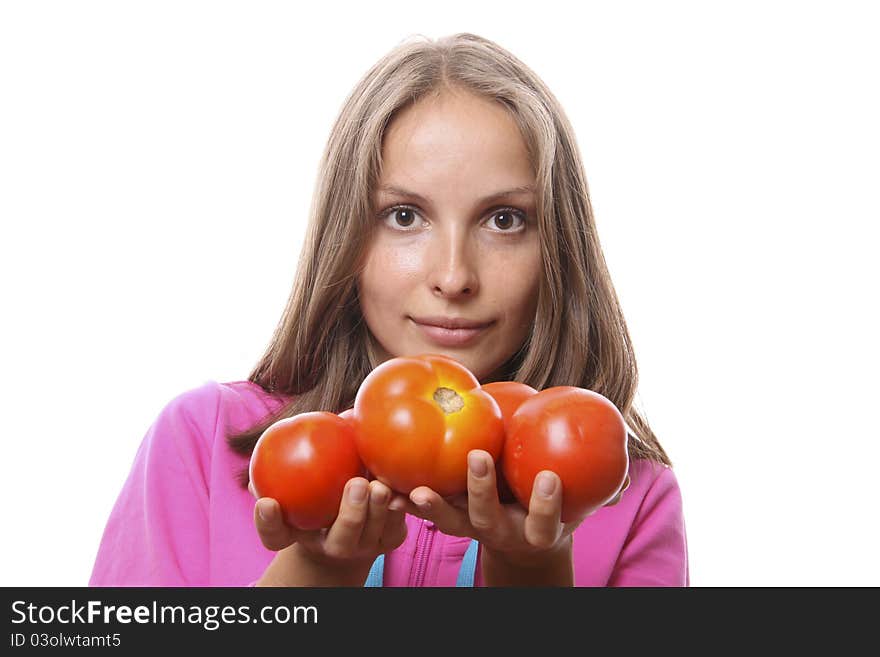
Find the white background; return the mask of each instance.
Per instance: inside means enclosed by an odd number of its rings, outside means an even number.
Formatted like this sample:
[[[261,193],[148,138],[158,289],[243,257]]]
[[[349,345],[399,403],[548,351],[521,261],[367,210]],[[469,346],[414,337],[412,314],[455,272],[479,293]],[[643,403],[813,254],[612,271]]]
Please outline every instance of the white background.
[[[104,525],[148,425],[171,398],[208,380],[244,380],[270,338],[290,289],[321,153],[342,100],[369,66],[407,36],[476,32],[506,47],[541,76],[561,101],[579,137],[604,251],[632,333],[642,377],[638,402],[673,460],[683,496],[694,586],[880,585],[877,495],[877,238],[880,155],[877,22],[865,2],[608,3],[534,2],[360,3],[344,10],[330,3],[209,2],[4,2],[0,7],[0,266],[2,270],[2,518],[0,585],[85,585]]]

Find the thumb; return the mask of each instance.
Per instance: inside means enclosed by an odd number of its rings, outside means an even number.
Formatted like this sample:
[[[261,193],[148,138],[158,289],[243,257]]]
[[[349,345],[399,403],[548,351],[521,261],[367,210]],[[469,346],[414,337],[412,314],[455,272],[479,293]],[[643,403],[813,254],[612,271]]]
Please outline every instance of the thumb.
[[[278,502],[272,498],[265,497],[257,500],[254,510],[254,522],[261,540],[266,548],[275,551],[282,550],[295,542],[295,535],[293,530],[284,522]]]

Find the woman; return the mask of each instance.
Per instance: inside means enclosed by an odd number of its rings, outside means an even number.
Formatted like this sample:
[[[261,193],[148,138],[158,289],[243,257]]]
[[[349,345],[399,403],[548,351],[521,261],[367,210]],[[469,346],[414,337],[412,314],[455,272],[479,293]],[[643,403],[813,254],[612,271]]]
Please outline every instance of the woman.
[[[361,585],[367,580],[393,586],[449,585],[472,581],[477,585],[688,585],[687,552],[680,492],[668,458],[647,423],[632,406],[638,373],[627,329],[598,243],[583,168],[570,125],[556,99],[532,71],[495,43],[467,33],[433,41],[420,39],[402,43],[370,69],[346,100],[327,143],[294,289],[269,347],[247,381],[207,384],[173,399],[149,430],[106,528],[91,585]],[[466,504],[454,504],[422,486],[405,498],[377,481],[349,480],[337,520],[328,530],[305,532],[284,524],[274,499],[253,500],[247,489],[247,462],[258,437],[272,422],[305,411],[350,409],[359,385],[372,369],[392,356],[444,353],[464,363],[481,381],[517,380],[539,389],[560,385],[580,386],[603,394],[619,408],[629,425],[630,485],[620,498],[579,523],[559,523],[562,489],[555,473],[541,473],[528,509],[498,502],[494,462],[479,449],[470,453]]]

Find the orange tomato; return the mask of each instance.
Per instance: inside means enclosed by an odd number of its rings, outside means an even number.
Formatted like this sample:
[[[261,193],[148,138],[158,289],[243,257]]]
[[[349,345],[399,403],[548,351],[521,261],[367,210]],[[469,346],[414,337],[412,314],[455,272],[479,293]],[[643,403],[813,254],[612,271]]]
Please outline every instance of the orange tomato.
[[[364,379],[356,395],[353,420],[358,451],[365,465],[375,477],[397,491],[405,494],[424,484],[444,497],[467,491],[467,453],[473,449],[486,450],[496,461],[500,456],[504,440],[504,427],[501,410],[492,396],[481,389],[479,381],[463,364],[447,356],[428,354],[422,356],[393,358],[378,366]]]

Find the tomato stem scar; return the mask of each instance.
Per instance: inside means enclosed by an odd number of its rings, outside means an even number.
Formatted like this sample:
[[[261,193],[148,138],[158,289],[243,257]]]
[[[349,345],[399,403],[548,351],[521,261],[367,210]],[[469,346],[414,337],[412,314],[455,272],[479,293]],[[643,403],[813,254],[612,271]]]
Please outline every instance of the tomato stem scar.
[[[445,414],[449,414],[460,411],[464,408],[464,402],[461,396],[453,390],[445,387],[440,387],[434,393],[433,398],[443,410]]]

